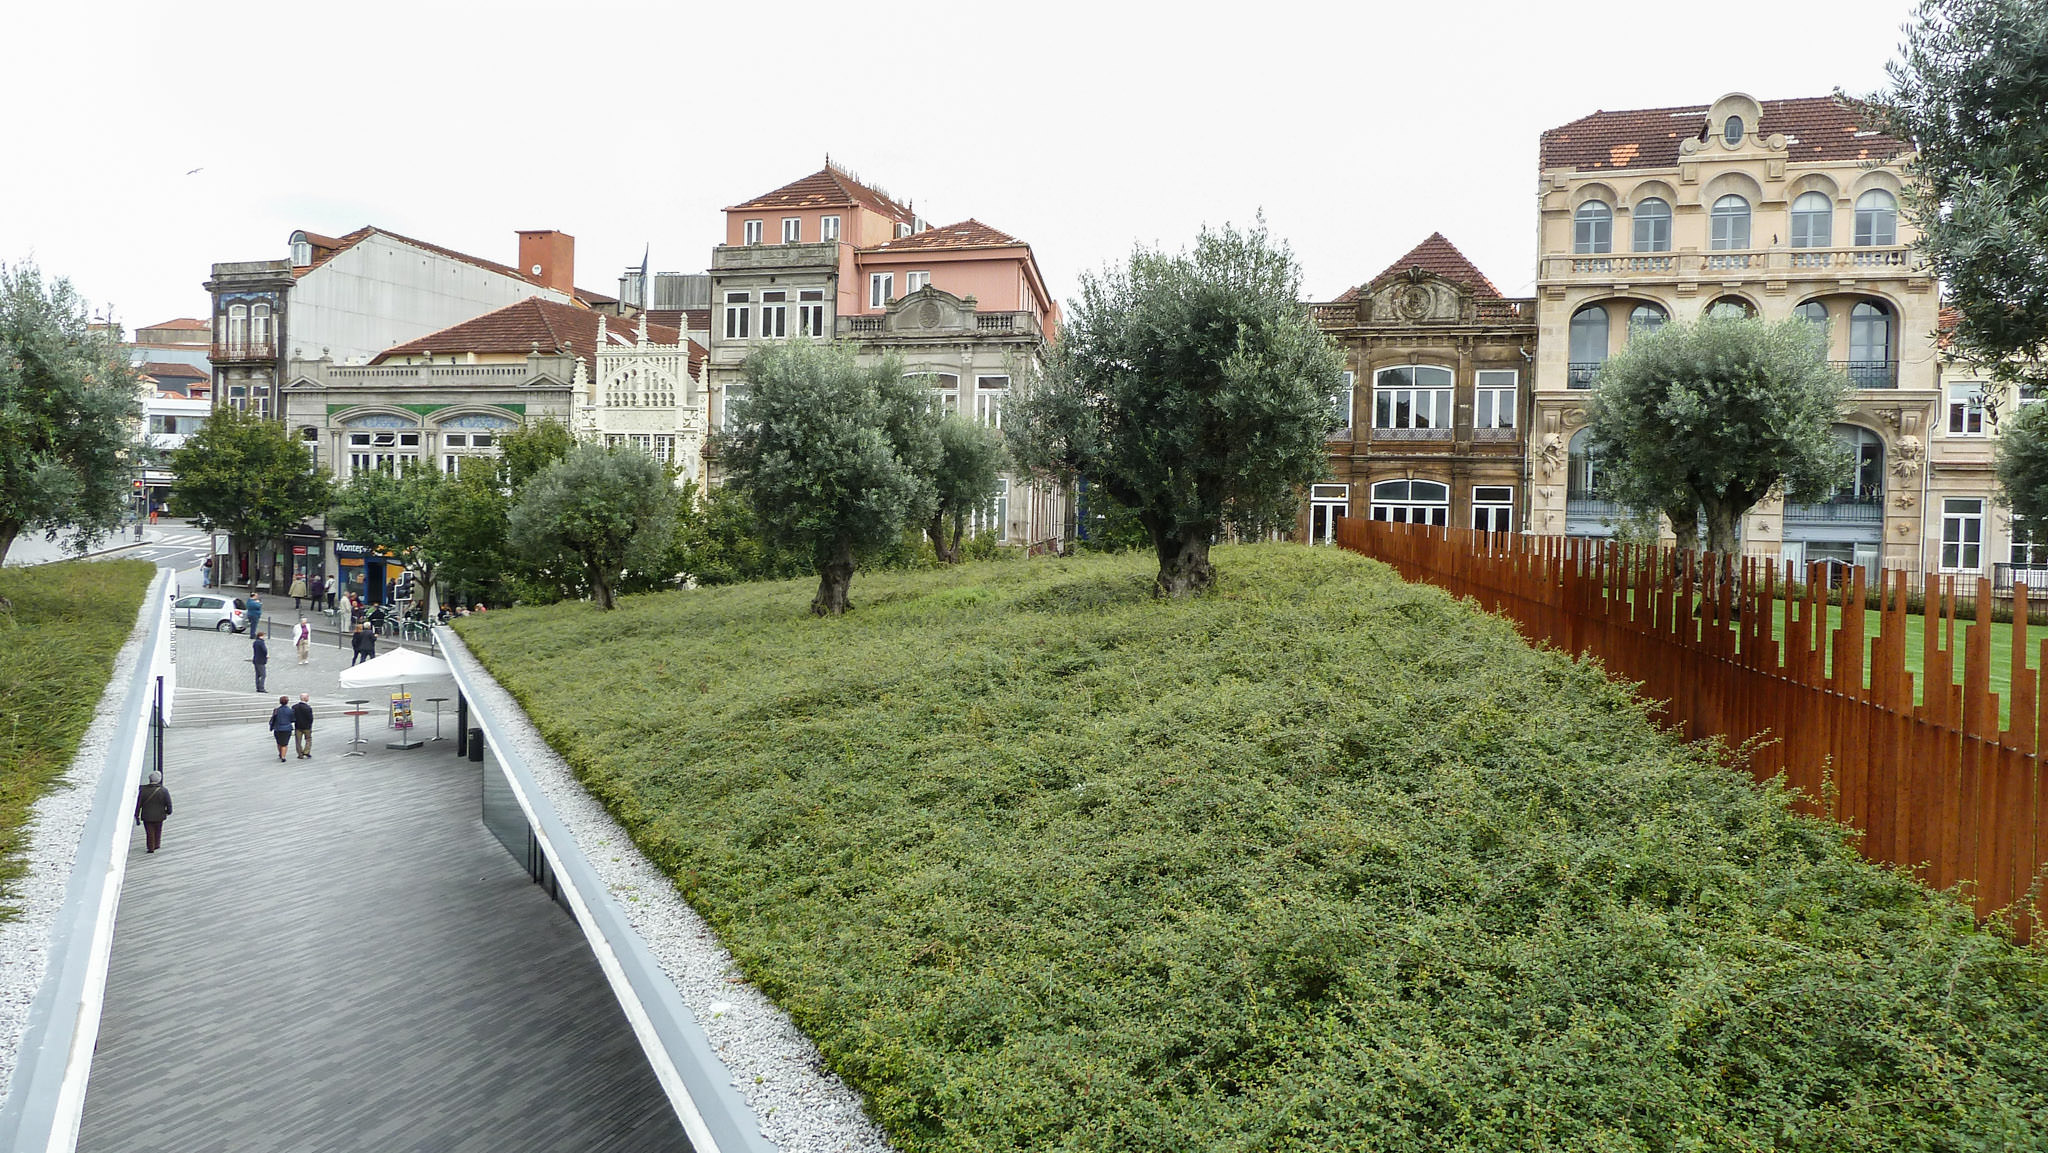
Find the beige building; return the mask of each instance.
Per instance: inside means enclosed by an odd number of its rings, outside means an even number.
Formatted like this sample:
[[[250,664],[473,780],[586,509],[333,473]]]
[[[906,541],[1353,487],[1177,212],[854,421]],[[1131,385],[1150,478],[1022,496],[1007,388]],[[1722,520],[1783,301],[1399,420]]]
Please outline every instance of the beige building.
[[[1858,388],[1835,431],[1857,459],[1851,480],[1827,502],[1795,505],[1772,499],[1752,510],[1741,525],[1744,553],[1804,561],[1829,559],[1913,569],[1941,567],[1945,533],[1958,546],[1973,532],[1981,545],[1989,505],[1981,469],[1970,465],[1982,443],[1961,432],[1951,437],[1934,336],[1940,305],[1933,275],[1912,247],[1916,236],[1899,211],[1905,183],[1902,143],[1861,128],[1849,107],[1831,97],[1762,101],[1734,92],[1709,105],[1596,113],[1544,133],[1540,145],[1538,323],[1528,528],[1537,533],[1611,534],[1618,510],[1600,498],[1599,463],[1585,452],[1585,397],[1603,363],[1639,329],[1725,310],[1775,319],[1798,316],[1826,329],[1830,356]],[[1961,517],[1956,500],[1978,502],[1976,520]],[[1950,549],[1957,567],[1967,550]]]

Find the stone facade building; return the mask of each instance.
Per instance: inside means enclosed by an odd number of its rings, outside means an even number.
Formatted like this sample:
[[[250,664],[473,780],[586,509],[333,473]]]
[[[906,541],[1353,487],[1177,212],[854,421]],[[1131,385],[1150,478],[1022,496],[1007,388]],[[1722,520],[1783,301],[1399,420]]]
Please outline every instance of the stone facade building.
[[[1310,542],[1329,542],[1340,516],[1519,532],[1524,524],[1529,370],[1536,350],[1535,302],[1507,298],[1440,233],[1432,235],[1373,279],[1310,311],[1319,326],[1341,346],[1346,364],[1345,388],[1331,399],[1345,423],[1330,439],[1330,479],[1312,486],[1300,530]]]
[[[764,340],[844,339],[866,360],[897,355],[906,374],[925,380],[939,405],[1000,428],[1010,391],[1057,330],[1058,311],[1028,244],[971,219],[932,229],[903,204],[831,164],[817,173],[727,209],[727,238],[713,253],[708,384],[711,421],[723,427],[728,400],[747,388],[741,364]],[[1063,492],[1010,475],[996,500],[974,518],[974,531],[993,531],[1002,543],[1037,551],[1057,549],[1065,538],[1069,510]]]
[[[1835,431],[1857,462],[1850,481],[1827,502],[1800,505],[1769,499],[1743,519],[1744,552],[1804,562],[1827,559],[1904,568],[1936,567],[1943,535],[1968,528],[1945,520],[1949,494],[1939,458],[1947,443],[1934,335],[1939,307],[1937,288],[1899,209],[1907,178],[1901,142],[1863,129],[1848,106],[1832,97],[1763,101],[1733,92],[1709,105],[1596,113],[1543,133],[1540,148],[1537,390],[1532,424],[1530,529],[1535,532],[1604,535],[1613,531],[1618,511],[1600,497],[1598,462],[1586,453],[1585,397],[1603,362],[1639,330],[1712,312],[1803,318],[1826,330],[1829,352],[1858,389]]]

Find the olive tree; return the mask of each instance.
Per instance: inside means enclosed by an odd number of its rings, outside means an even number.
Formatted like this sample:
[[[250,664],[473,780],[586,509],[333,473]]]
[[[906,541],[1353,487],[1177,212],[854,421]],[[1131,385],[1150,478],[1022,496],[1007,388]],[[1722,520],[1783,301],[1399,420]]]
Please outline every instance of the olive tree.
[[[767,346],[751,354],[742,365],[746,391],[729,397],[731,425],[718,444],[731,484],[746,494],[769,541],[809,554],[821,581],[811,610],[821,616],[846,612],[850,583],[860,557],[900,544],[905,528],[922,524],[936,505],[934,479],[940,454],[936,415],[926,389],[904,379],[900,363],[889,357],[863,367],[850,348],[791,341]]]
[[[939,561],[953,565],[961,560],[961,541],[968,517],[987,506],[997,493],[1006,455],[1000,432],[991,426],[956,415],[941,420],[937,430],[940,452],[934,477],[935,503],[926,531]]]
[[[138,457],[141,408],[137,378],[115,339],[91,328],[86,305],[65,278],[46,283],[36,265],[0,265],[0,562],[23,530],[66,531],[66,545],[77,550],[116,527],[125,513]]]
[[[1251,229],[1204,229],[1189,252],[1134,251],[1125,266],[1082,277],[1081,292],[1041,375],[1016,406],[1011,448],[1021,466],[1064,483],[1084,480],[1136,514],[1158,557],[1157,592],[1177,596],[1204,591],[1215,581],[1208,549],[1228,528],[1251,534],[1294,519],[1302,490],[1327,470],[1325,439],[1340,422],[1329,401],[1342,373],[1339,354],[1303,307],[1298,267],[1286,245],[1271,241],[1262,222]]]
[[[673,493],[664,468],[650,456],[630,446],[605,447],[582,443],[532,477],[521,489],[507,519],[510,546],[529,559],[545,561],[564,556],[575,558],[591,598],[602,610],[614,609],[616,588],[628,568],[658,563],[672,531]]]
[[[178,479],[172,498],[172,507],[207,531],[224,530],[249,547],[272,543],[303,521],[328,510],[333,489],[329,476],[317,468],[301,443],[293,441],[279,422],[229,406],[215,406],[205,426],[170,454],[171,467]],[[262,585],[268,576],[260,567],[270,549],[257,547],[258,569],[249,575],[254,585]]]
[[[1771,323],[1749,318],[1705,319],[1634,334],[1628,348],[1605,364],[1590,400],[1591,448],[1602,464],[1602,493],[1631,511],[1668,514],[1684,540],[1687,527],[1704,522],[1707,552],[1735,554],[1741,517],[1778,484],[1792,499],[1823,500],[1846,480],[1852,462],[1831,431],[1851,393],[1846,376],[1825,363],[1814,327],[1800,318]]]

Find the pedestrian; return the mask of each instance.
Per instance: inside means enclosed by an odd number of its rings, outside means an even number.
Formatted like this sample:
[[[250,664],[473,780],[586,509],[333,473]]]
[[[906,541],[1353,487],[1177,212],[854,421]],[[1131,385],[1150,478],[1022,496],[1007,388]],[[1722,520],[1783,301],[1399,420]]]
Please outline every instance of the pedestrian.
[[[295,715],[288,696],[280,696],[278,706],[272,713],[269,724],[270,731],[275,738],[279,763],[286,761],[285,750],[292,740],[295,727]]]
[[[153,527],[157,525],[159,516],[160,506],[152,504],[149,511],[149,524]]]
[[[309,595],[309,589],[304,572],[296,572],[288,594],[294,598],[294,609],[303,608],[301,601]]]
[[[308,586],[311,605],[316,610],[322,607],[326,600],[326,587],[324,575],[316,572],[312,577]]]
[[[264,692],[268,656],[267,645],[263,637],[259,635],[252,639],[252,662],[254,669],[255,691]]]
[[[202,563],[202,588],[213,588],[213,560],[210,556]]]
[[[358,624],[352,637],[353,658],[351,662],[352,666],[372,659],[375,654],[375,634],[369,631],[367,625]]]
[[[146,852],[154,853],[160,848],[163,822],[172,813],[172,799],[168,790],[162,785],[162,771],[151,770],[147,783],[139,787],[135,812],[135,822],[145,828]]]
[[[252,591],[247,603],[245,613],[249,630],[252,634],[256,633],[263,610],[263,606],[259,595]]]
[[[309,702],[309,693],[302,692],[298,701],[292,708],[294,730],[297,756],[301,759],[311,759],[312,733],[314,714]]]
[[[298,663],[303,666],[309,663],[310,650],[311,630],[308,620],[302,615],[299,619],[294,631],[294,642],[298,657]]]

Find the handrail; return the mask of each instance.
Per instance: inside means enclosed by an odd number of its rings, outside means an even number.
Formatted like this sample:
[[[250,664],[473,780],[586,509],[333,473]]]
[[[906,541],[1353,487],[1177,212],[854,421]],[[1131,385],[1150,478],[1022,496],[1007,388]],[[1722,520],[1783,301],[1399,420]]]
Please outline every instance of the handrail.
[[[480,670],[470,667],[474,658],[452,629],[435,629],[435,637],[474,719],[514,794],[572,912],[589,943],[696,1153],[773,1153],[778,1147],[766,1138],[745,1099],[733,1088],[731,1076],[653,953],[637,933],[558,815],[508,734],[485,707],[474,686]]]
[[[75,1149],[103,1003],[116,914],[128,856],[129,814],[148,744],[148,720],[157,676],[169,677],[170,616],[172,571],[160,567],[137,618],[144,636],[83,830],[62,906],[52,925],[47,969],[33,1001],[6,1100],[0,1104],[0,1148],[20,1153],[68,1153]]]

